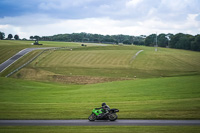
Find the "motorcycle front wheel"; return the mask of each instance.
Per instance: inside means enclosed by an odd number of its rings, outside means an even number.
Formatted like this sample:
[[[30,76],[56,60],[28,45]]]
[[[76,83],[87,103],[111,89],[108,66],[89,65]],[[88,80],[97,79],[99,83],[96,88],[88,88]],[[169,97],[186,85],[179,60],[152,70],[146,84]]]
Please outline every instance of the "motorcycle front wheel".
[[[88,118],[89,121],[95,121],[96,119],[96,115],[95,114],[91,114]]]
[[[110,121],[115,121],[118,117],[116,113],[111,113],[113,114],[110,114],[108,118],[109,118]]]

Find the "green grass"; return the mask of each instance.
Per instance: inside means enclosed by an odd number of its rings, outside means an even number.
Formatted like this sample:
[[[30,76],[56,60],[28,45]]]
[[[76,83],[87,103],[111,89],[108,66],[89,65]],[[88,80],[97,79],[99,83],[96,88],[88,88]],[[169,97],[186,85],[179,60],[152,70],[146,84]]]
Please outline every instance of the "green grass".
[[[41,52],[43,51],[41,50],[36,50],[34,51],[33,51],[28,54],[27,54],[14,63],[2,72],[0,74],[0,76],[6,77],[5,76],[10,73],[24,64],[37,55]],[[16,76],[19,77],[19,74]]]
[[[64,46],[75,47],[72,51],[66,50],[48,51],[43,54],[28,66],[17,73],[12,77],[18,78],[41,81],[60,82],[64,82],[71,83],[74,78],[75,77],[79,78],[79,76],[95,77],[108,78],[117,78],[110,81],[117,80],[121,80],[121,78],[129,79],[138,78],[145,78],[164,77],[186,75],[200,75],[200,53],[191,51],[160,48],[158,52],[155,52],[153,47],[137,46],[121,46],[111,45],[104,47],[105,46],[85,47],[80,47],[80,43],[54,42],[46,42],[40,42],[44,44],[42,47],[53,47],[57,46],[62,47]],[[0,43],[0,53],[9,53],[7,54],[0,54],[3,58],[2,57],[0,61],[3,62],[15,53],[21,49],[28,47],[40,47],[30,45],[31,41],[15,41],[1,40]],[[1,74],[1,76],[4,76],[13,70],[17,68],[23,61],[19,61],[12,66],[7,69],[8,70]],[[133,61],[133,56],[141,49],[144,50]],[[27,61],[32,55],[30,54],[20,60]],[[71,77],[73,78],[68,81],[65,79]],[[56,77],[58,76],[63,76],[60,78]],[[74,83],[80,83],[79,81]],[[95,44],[90,44],[93,46]],[[15,47],[16,49],[12,48]],[[38,76],[31,76],[36,75]]]
[[[187,132],[194,133],[199,133],[200,131],[200,127],[196,126],[26,126],[28,127],[20,126],[8,126],[6,127],[0,127],[0,133],[37,133],[80,133],[104,133],[147,133],[189,133]]]
[[[96,107],[99,107],[102,102],[106,102],[112,108],[117,108],[121,111],[118,114],[120,119],[200,119],[200,90],[199,88],[200,84],[199,80],[200,76],[185,76],[183,77],[157,78],[125,81],[111,82],[107,83],[84,85],[72,85],[52,83],[47,83],[28,81],[20,80],[9,78],[0,78],[0,119],[87,119],[92,109]]]
[[[28,41],[4,40],[0,40],[0,64],[2,63],[17,53],[23,49],[28,48],[48,47],[62,47],[77,48],[81,47],[81,43],[68,42],[64,42],[48,41],[42,41],[38,42],[44,45],[30,45],[35,41]],[[38,51],[34,51],[28,54],[20,60],[18,61],[7,69],[2,73],[1,72],[0,76],[4,76],[11,72],[29,60],[42,50],[36,50]],[[87,44],[87,46],[96,46],[96,44],[90,43],[91,44]],[[19,78],[19,76],[16,77]]]
[[[22,79],[39,80],[47,80],[47,77],[52,77],[48,79],[51,81],[58,82],[58,79],[52,78],[58,75],[67,76],[67,77],[76,76],[102,77],[113,78],[125,78],[132,79],[136,77],[141,78],[170,77],[184,75],[200,75],[200,53],[191,51],[160,48],[158,52],[154,52],[154,48],[150,47],[138,46],[117,46],[113,45],[113,46],[102,47],[98,46],[96,47],[76,48],[71,51],[67,50],[50,51],[43,54],[28,66],[24,69],[19,72]],[[145,50],[139,54],[134,60],[133,56],[141,49]],[[33,75],[40,75],[39,78],[36,76],[32,77],[29,73],[33,73]]]
[[[62,67],[80,67],[80,66],[88,68],[125,68],[129,67],[129,64],[131,57],[138,51],[134,50],[130,51],[120,50],[108,50],[104,51],[100,50],[96,50],[92,51],[56,51],[46,56],[45,60],[40,59],[43,57],[41,57],[34,61],[39,63],[34,67]]]
[[[93,47],[79,47],[72,50],[47,51],[29,65],[16,73],[13,77],[17,78],[41,81],[39,82],[24,80],[19,80],[12,78],[0,78],[0,119],[86,119],[89,115],[92,109],[99,106],[102,102],[106,102],[112,107],[120,109],[119,118],[124,119],[200,119],[200,92],[199,88],[200,70],[200,53],[198,52],[160,48],[156,53],[152,47],[136,46],[118,46],[112,45],[104,47],[97,46]],[[0,41],[0,47],[5,49],[0,49],[4,54],[0,53],[1,61],[9,57],[14,53],[26,47],[36,47],[30,45],[30,41],[6,41]],[[65,82],[69,80],[75,81],[71,83],[79,83],[84,80],[99,82],[100,78],[109,78],[121,80],[122,77],[128,81],[107,82],[112,80],[104,80],[105,83],[81,85],[75,84],[68,84],[54,83],[61,80]],[[3,73],[0,75],[3,76],[25,62],[40,51],[35,51],[26,55]],[[40,42],[48,46],[79,46],[81,44],[60,42]],[[133,60],[133,56],[141,49],[145,50]],[[14,50],[9,54],[9,50]]]
[[[63,42],[44,41],[39,41],[44,45],[30,45],[35,41],[24,41],[6,40],[0,40],[0,64],[2,63],[17,53],[21,50],[27,48],[45,47],[80,47],[80,45],[79,43]],[[16,62],[0,74],[0,76],[5,76],[25,63],[36,55],[43,50],[37,50],[30,53],[29,53],[23,57],[18,61]],[[18,75],[17,77],[19,77]]]
[[[0,40],[0,63],[4,62],[5,61],[15,54],[21,50],[26,48],[43,47],[76,47],[81,45],[77,43],[62,42],[58,42],[44,41],[42,41],[38,42],[44,44],[42,45],[31,45],[31,43],[35,42],[33,41],[23,41],[7,40]]]

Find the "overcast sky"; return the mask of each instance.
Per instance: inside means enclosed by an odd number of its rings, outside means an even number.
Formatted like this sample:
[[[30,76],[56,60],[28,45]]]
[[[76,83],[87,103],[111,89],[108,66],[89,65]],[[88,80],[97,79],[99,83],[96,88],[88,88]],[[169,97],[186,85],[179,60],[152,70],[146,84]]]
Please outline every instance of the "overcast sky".
[[[200,33],[200,0],[0,0],[0,31],[4,32],[6,36],[10,33],[14,35],[17,34],[22,38],[28,38],[32,35],[46,36],[51,35],[67,33],[78,33],[82,32],[114,35],[114,34],[139,35],[148,35],[154,33],[171,33],[175,34],[180,32],[195,35]]]

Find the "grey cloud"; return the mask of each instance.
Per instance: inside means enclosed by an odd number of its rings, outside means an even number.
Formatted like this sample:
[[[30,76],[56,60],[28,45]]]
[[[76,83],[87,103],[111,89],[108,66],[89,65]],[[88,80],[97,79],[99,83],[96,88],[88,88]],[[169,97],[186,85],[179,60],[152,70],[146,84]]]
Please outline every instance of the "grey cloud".
[[[34,0],[36,1],[28,0],[23,0],[24,4],[28,6],[32,3],[35,7],[30,7],[31,9],[27,11],[24,10],[24,14],[11,17],[6,16],[0,19],[0,31],[2,26],[5,30],[6,25],[11,25],[7,29],[11,31],[11,28],[18,27],[17,32],[19,30],[25,34],[36,34],[38,30],[34,29],[40,29],[41,35],[48,35],[51,28],[51,34],[58,33],[80,32],[84,32],[112,34],[121,34],[119,33],[128,34],[150,34],[156,32],[168,32],[175,33],[179,32],[195,34],[199,32],[200,28],[200,0],[138,0],[134,1],[128,0],[64,0]],[[187,17],[189,16],[197,16],[193,19]],[[38,12],[32,10],[36,8]],[[19,2],[19,4],[22,0],[17,1]]]

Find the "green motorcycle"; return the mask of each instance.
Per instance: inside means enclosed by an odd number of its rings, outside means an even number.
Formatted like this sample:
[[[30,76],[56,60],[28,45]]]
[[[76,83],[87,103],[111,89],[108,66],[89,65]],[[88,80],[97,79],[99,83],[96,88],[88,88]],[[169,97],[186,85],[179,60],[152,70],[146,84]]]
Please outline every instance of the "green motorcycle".
[[[88,118],[89,121],[102,120],[106,120],[115,121],[118,117],[116,113],[120,111],[117,109],[109,109],[108,112],[103,115],[103,117],[100,117],[103,112],[103,109],[97,108],[96,108],[92,110],[92,113]]]

